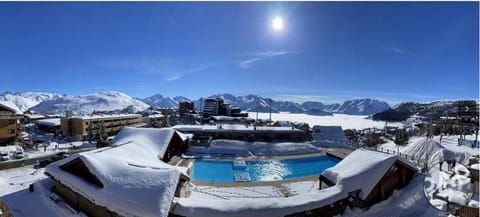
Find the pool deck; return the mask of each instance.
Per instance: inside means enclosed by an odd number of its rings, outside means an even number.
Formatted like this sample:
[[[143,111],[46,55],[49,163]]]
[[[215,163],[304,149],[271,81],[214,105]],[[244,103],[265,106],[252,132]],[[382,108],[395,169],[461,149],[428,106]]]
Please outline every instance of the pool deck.
[[[311,176],[308,176],[297,178],[283,180],[271,181],[241,182],[224,182],[202,181],[190,180],[195,185],[202,186],[225,187],[246,187],[265,186],[269,186],[276,187],[285,197],[289,197],[294,195],[287,189],[282,185],[288,183],[292,183],[304,181],[318,181],[320,175],[315,175]],[[204,160],[210,159],[213,160],[223,160],[227,161],[238,160],[278,160],[285,159],[302,158],[309,157],[320,156],[328,154],[338,158],[343,159],[353,151],[348,149],[332,148],[325,148],[319,152],[307,154],[294,155],[280,156],[261,156],[249,157],[227,158],[201,158]],[[180,166],[190,167],[195,159],[181,159],[175,163]]]

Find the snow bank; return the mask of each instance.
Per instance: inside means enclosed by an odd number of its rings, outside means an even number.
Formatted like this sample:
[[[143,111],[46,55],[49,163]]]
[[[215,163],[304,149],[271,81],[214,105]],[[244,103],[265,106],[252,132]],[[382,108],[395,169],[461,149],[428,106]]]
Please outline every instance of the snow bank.
[[[99,205],[107,208],[123,216],[167,216],[171,205],[181,172],[180,170],[161,161],[157,156],[163,156],[170,139],[175,130],[170,129],[155,129],[123,128],[113,141],[114,146],[76,154],[48,166],[45,171],[60,182]],[[79,177],[60,168],[61,166],[78,159],[81,160],[92,174],[96,176],[103,185],[103,188],[89,183]]]

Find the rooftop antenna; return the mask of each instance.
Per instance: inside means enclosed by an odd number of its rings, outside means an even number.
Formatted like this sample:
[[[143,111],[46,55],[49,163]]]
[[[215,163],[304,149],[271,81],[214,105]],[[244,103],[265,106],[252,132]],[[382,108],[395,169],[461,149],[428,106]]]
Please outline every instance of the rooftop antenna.
[[[271,103],[272,101],[273,100],[269,99],[269,119],[270,125],[272,121],[271,116]]]
[[[256,120],[258,123],[258,104],[259,104],[257,100],[256,105]]]

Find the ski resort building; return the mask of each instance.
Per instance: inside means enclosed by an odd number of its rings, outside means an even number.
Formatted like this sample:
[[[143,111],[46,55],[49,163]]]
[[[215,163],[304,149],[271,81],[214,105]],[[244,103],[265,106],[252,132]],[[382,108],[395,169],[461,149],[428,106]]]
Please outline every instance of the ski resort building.
[[[14,104],[10,102],[6,101],[0,101],[0,145],[13,144],[15,140],[20,134],[21,130],[20,125],[20,121],[23,117],[23,112]]]
[[[60,134],[61,130],[60,118],[49,118],[47,119],[42,119],[38,120],[35,122],[35,126],[40,130],[44,132],[51,133],[53,133],[57,135]]]
[[[192,134],[196,137],[211,137],[214,139],[250,140],[249,141],[261,140],[265,141],[276,140],[304,140],[306,137],[305,133],[301,130],[290,127],[281,127],[259,126],[251,126],[239,124],[226,124],[224,125],[177,125],[173,127],[175,129],[183,133]]]
[[[186,192],[182,185],[189,180],[186,168],[172,166],[164,162],[174,150],[181,149],[182,144],[177,142],[179,138],[175,130],[166,128],[162,129],[140,128],[123,128],[113,140],[113,146],[76,154],[50,165],[46,169],[46,174],[55,181],[55,192],[73,208],[93,217],[118,216],[139,216],[148,217],[159,216],[163,217],[169,214],[174,197],[185,196]]]
[[[92,139],[97,139],[100,137],[105,137],[114,135],[118,132],[124,127],[129,126],[137,126],[141,124],[142,120],[142,116],[137,114],[131,114],[127,115],[113,115],[91,116],[67,117],[61,119],[61,130],[63,135],[75,137],[81,140]]]
[[[313,143],[317,144],[318,146],[327,147],[337,147],[346,146],[347,144],[347,139],[345,135],[341,126],[322,126],[316,125],[314,126],[313,127],[313,131],[312,135]]]

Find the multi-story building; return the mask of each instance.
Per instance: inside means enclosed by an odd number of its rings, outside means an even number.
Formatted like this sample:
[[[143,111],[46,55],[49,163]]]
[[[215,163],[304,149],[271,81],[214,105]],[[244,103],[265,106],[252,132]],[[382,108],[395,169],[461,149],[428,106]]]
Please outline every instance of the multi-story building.
[[[179,112],[182,116],[183,114],[192,113],[194,110],[194,103],[189,101],[183,101],[179,103]]]
[[[10,102],[6,101],[0,101],[0,145],[6,145],[14,143],[16,138],[20,135],[21,128],[20,127],[20,121],[23,117],[23,112],[14,104]]]
[[[213,116],[220,116],[241,117],[248,117],[248,113],[242,113],[240,108],[235,106],[233,106],[228,103],[224,103],[224,100],[221,98],[208,98],[204,100],[203,118],[207,118]]]
[[[203,113],[204,117],[206,117],[215,116],[219,114],[219,110],[221,105],[225,103],[224,102],[223,99],[219,98],[208,98],[204,100],[204,104]]]
[[[62,134],[65,135],[75,137],[82,140],[89,139],[97,139],[102,137],[115,135],[118,132],[125,126],[136,126],[141,124],[142,120],[142,116],[138,114],[131,114],[127,115],[114,115],[94,116],[72,117],[61,118],[61,126]]]

